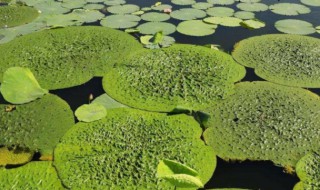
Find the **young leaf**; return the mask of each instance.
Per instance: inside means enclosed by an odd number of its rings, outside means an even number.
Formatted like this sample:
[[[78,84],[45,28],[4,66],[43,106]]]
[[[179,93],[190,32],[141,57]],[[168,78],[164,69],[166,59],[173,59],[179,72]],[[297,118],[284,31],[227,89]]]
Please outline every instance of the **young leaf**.
[[[41,88],[31,71],[27,68],[16,67],[12,67],[8,69],[7,69],[3,76],[3,80],[1,85],[0,87],[0,91],[6,101],[7,101],[14,104],[22,104],[27,103],[39,98],[48,93],[48,90],[44,89]]]
[[[162,42],[163,38],[163,36],[164,36],[162,31],[160,31],[156,33],[153,38],[153,44],[157,44]]]
[[[187,188],[197,187],[199,188],[203,187],[203,184],[200,179],[198,175],[198,172],[191,168],[178,162],[170,160],[165,159],[165,160],[160,161],[157,168],[157,177],[160,178],[164,179],[168,181],[174,185],[178,187]]]
[[[87,122],[91,122],[94,121],[99,120],[105,117],[107,113],[105,107],[102,105],[95,103],[91,103],[93,104],[85,104],[81,106],[75,111],[75,115],[79,121]]]

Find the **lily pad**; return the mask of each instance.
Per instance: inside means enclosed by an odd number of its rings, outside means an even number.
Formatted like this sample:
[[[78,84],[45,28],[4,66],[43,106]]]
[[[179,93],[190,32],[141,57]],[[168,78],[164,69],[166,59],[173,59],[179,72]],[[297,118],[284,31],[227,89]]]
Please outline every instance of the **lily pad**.
[[[168,181],[174,185],[175,187],[188,188],[201,188],[204,186],[200,179],[198,172],[197,172],[191,168],[185,165],[175,161],[165,159],[160,161],[157,168],[157,177]]]
[[[50,189],[63,190],[64,188],[59,179],[54,167],[53,167],[51,162],[37,161],[39,162],[31,162],[23,166],[17,168],[9,169],[0,169],[0,179],[2,183],[0,184],[0,188],[3,189]]]
[[[26,68],[17,67],[13,67],[6,70],[3,76],[3,80],[1,85],[0,87],[0,91],[5,100],[11,103],[16,104],[22,104],[30,102],[42,97],[44,95],[48,93],[48,90],[41,88],[36,79],[30,70]]]
[[[158,22],[165,21],[170,19],[170,16],[168,14],[155,12],[148,12],[150,13],[146,13],[141,16],[141,19],[147,21]]]
[[[106,110],[110,109],[121,108],[126,108],[127,106],[120,103],[113,99],[108,95],[106,94],[107,93],[103,94],[93,100],[92,104],[99,104],[104,106]]]
[[[238,18],[232,17],[207,17],[209,18],[205,18],[204,21],[205,22],[212,24],[220,25],[230,27],[235,27],[240,26],[240,24],[242,21],[243,20]]]
[[[251,12],[243,11],[238,11],[236,12],[235,12],[234,16],[241,19],[254,19],[255,17],[255,13]]]
[[[145,45],[145,47],[146,47],[150,49],[154,49],[168,47],[175,43],[175,39],[173,37],[167,36],[163,36],[163,37],[160,42],[154,43],[153,40],[154,36],[150,35],[145,35],[147,36],[141,36],[140,39],[141,43]]]
[[[107,8],[107,11],[114,14],[127,14],[135,12],[139,10],[140,9],[139,6],[131,4],[127,4],[123,5],[118,5],[112,6]]]
[[[255,68],[255,73],[259,76],[269,81],[290,86],[320,88],[320,64],[318,60],[320,41],[319,39],[310,37],[284,34],[274,34],[272,35],[267,35],[249,38],[239,42],[235,47],[232,55],[239,63],[248,67]]]
[[[90,122],[102,119],[103,118],[107,115],[107,112],[104,106],[96,103],[91,103],[93,104],[86,104],[81,106],[75,111],[75,115],[79,121],[88,122]]]
[[[167,4],[160,4],[162,5],[154,6],[156,5],[151,6],[151,9],[154,10],[162,11],[166,9],[170,9],[173,7],[171,5]]]
[[[104,4],[109,6],[118,5],[124,4],[127,2],[124,0],[104,0]]]
[[[237,8],[238,8],[244,11],[253,12],[261,12],[266,11],[270,8],[265,4],[261,3],[239,3],[238,5],[237,3]]]
[[[19,165],[24,164],[32,160],[34,153],[30,151],[18,148],[13,148],[1,147],[0,150],[0,168],[1,166],[12,165]]]
[[[207,0],[207,2],[215,5],[231,5],[235,3],[235,0]]]
[[[99,11],[97,10],[96,10],[76,9],[74,10],[69,14],[71,14],[77,19],[75,20],[85,23],[90,23],[98,21],[102,19],[102,18],[106,16]]]
[[[199,110],[200,108],[207,107],[216,101],[227,97],[233,93],[234,83],[244,77],[245,72],[244,67],[237,65],[229,55],[219,51],[213,51],[208,48],[189,45],[174,45],[168,48],[153,50],[146,50],[138,52],[123,60],[123,63],[109,72],[103,79],[103,88],[111,97],[120,102],[131,107],[153,111],[166,112],[170,112],[182,110]]]
[[[280,20],[275,23],[275,27],[278,31],[289,34],[293,34],[306,35],[311,34],[316,32],[316,31],[312,24],[308,22],[302,20],[292,19],[283,19],[285,20]]]
[[[205,36],[210,35],[214,33],[216,28],[217,28],[217,25],[209,24],[205,23],[201,20],[190,20],[188,21],[184,21],[180,23],[179,24],[177,27],[177,31],[180,33],[191,36]]]
[[[156,178],[157,167],[159,160],[167,158],[183,163],[195,169],[199,174],[200,179],[205,183],[210,179],[216,165],[216,159],[213,151],[210,147],[206,146],[200,138],[202,131],[198,123],[191,117],[184,115],[167,116],[166,114],[147,112],[126,108],[109,110],[106,118],[95,122],[87,123],[77,123],[62,139],[60,144],[56,147],[54,156],[54,164],[64,185],[68,188],[73,189],[99,189],[102,187],[112,187],[116,189],[130,190],[135,189],[147,189],[174,190],[174,186],[163,180]],[[96,176],[88,180],[91,176]]]
[[[194,0],[171,0],[171,3],[178,5],[191,5],[196,3],[196,1]]]
[[[26,148],[32,151],[39,151],[43,155],[52,155],[54,148],[64,134],[74,123],[74,119],[72,111],[67,103],[55,95],[48,94],[40,99],[27,104],[17,105],[15,109],[11,111],[6,111],[6,107],[10,105],[2,104],[0,105],[1,109],[0,116],[0,144],[9,147],[14,146],[18,146],[22,148]]]
[[[66,1],[64,0],[61,5],[63,7],[70,9],[82,8],[87,2],[84,0],[79,0],[75,1],[73,0],[68,0]]]
[[[320,1],[316,0],[300,0],[301,2],[301,3],[311,6],[316,6],[316,7],[320,6]]]
[[[174,33],[176,30],[176,26],[170,23],[162,22],[148,22],[143,24],[142,24],[137,27],[141,34],[154,34],[162,30],[164,35],[168,35]]]
[[[135,27],[141,19],[139,16],[131,15],[110,15],[101,20],[100,24],[103,26],[119,29],[121,29]]]
[[[85,4],[87,5],[83,6],[83,9],[92,10],[100,10],[104,8],[105,6],[102,4]]]
[[[183,9],[176,10],[170,13],[170,16],[173,18],[180,20],[192,20],[205,17],[206,16],[206,12],[202,10],[191,8],[181,8]]]
[[[320,188],[320,156],[316,153],[309,153],[300,160],[299,161],[296,166],[296,172],[301,181],[294,188],[294,190],[316,189]]]
[[[311,9],[305,6],[300,4],[290,3],[279,3],[269,6],[269,9],[274,13],[282,15],[294,16],[295,15],[306,14],[311,12]]]
[[[284,86],[266,82],[244,82],[236,84],[236,93],[229,98],[222,101],[204,111],[210,116],[204,123],[205,127],[209,127],[204,133],[204,138],[207,144],[213,147],[219,157],[224,159],[239,160],[270,160],[278,165],[284,166],[295,167],[296,163],[306,154],[311,151],[319,150],[320,131],[319,127],[320,115],[320,100],[318,96],[305,89]]]
[[[234,14],[234,10],[232,8],[224,7],[213,7],[208,9],[207,10],[207,14],[211,16],[222,17],[229,17],[233,15]]]
[[[203,10],[205,10],[213,6],[212,4],[205,2],[199,2],[194,4],[193,3],[192,8]]]
[[[42,15],[59,14],[67,13],[71,10],[68,8],[63,7],[61,2],[53,1],[37,1],[37,3],[33,5],[36,9],[40,10]]]
[[[257,19],[249,19],[251,20],[246,20],[241,22],[240,25],[245,28],[252,29],[258,29],[266,26],[266,24],[264,22]]]
[[[22,25],[30,22],[37,18],[39,15],[38,10],[35,9],[31,7],[23,6],[17,6],[11,5],[13,6],[0,6],[0,28],[7,27],[12,27]]]
[[[315,27],[317,33],[320,33],[320,26],[316,26],[318,27]]]
[[[141,44],[128,34],[108,28],[95,26],[82,26],[80,27],[71,27],[59,29],[42,31],[23,36],[9,43],[0,45],[0,61],[1,59],[0,75],[1,81],[3,72],[10,67],[21,66],[29,68],[35,76],[42,87],[46,89],[56,89],[69,87],[82,84],[88,81],[94,76],[102,76],[121,58],[130,52],[142,48]]]

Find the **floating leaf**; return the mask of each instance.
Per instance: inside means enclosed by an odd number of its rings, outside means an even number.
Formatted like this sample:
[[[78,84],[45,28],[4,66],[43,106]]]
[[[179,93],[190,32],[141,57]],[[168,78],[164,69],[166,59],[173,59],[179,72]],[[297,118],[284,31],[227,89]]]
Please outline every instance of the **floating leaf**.
[[[237,3],[237,8],[238,8],[244,11],[253,12],[260,12],[268,10],[269,8],[266,4],[260,3],[239,3],[238,5]]]
[[[105,117],[107,114],[106,108],[104,106],[97,103],[93,103],[91,104],[85,104],[81,106],[75,111],[75,115],[79,121],[88,122],[99,120]]]
[[[205,36],[210,35],[214,33],[216,28],[217,28],[217,25],[209,24],[205,23],[201,20],[190,20],[188,21],[184,21],[180,23],[179,24],[177,27],[177,31],[180,33],[191,36]]]
[[[290,19],[283,19],[285,20],[280,20],[275,23],[275,26],[277,30],[284,33],[293,34],[306,35],[311,34],[316,32],[316,31],[312,24],[308,22],[302,20]]]
[[[156,44],[154,45],[156,46],[151,46],[154,44],[153,39],[154,36],[150,35],[145,35],[147,36],[141,36],[140,39],[141,43],[145,45],[146,45],[146,47],[151,49],[155,49],[163,47],[164,49],[164,47],[168,47],[175,43],[175,39],[173,37],[167,36],[163,36],[162,40]]]
[[[14,104],[22,104],[27,103],[42,97],[44,95],[48,93],[48,90],[42,89],[38,83],[34,76],[30,70],[26,68],[16,67],[12,67],[8,69],[7,69],[3,76],[3,80],[1,85],[0,88],[1,93],[6,101],[7,101]]]
[[[137,11],[130,14],[134,15],[143,15],[145,12],[141,10],[139,11]]]
[[[185,165],[175,161],[165,159],[160,161],[157,168],[157,177],[160,178],[164,179],[168,181],[177,187],[188,188],[192,188],[194,187],[201,188],[204,186],[199,177],[197,172],[193,169]]]
[[[44,15],[57,14],[61,14],[66,13],[70,11],[70,9],[63,7],[61,2],[53,1],[38,1],[37,3],[33,5],[36,8],[42,12],[40,13]]]
[[[246,20],[241,22],[240,25],[245,28],[252,29],[258,29],[266,26],[266,24],[264,22],[257,19],[249,19],[251,20]]]
[[[17,26],[22,25],[28,23],[37,18],[39,14],[37,10],[31,7],[21,6],[15,6],[11,5],[13,6],[0,6],[0,28]]]
[[[127,2],[124,0],[104,0],[104,4],[107,5],[111,6],[116,5],[126,4],[125,3]]]
[[[229,17],[233,15],[234,14],[234,10],[230,8],[226,7],[213,7],[208,9],[207,10],[207,14],[211,16],[224,17]]]
[[[140,31],[138,29],[134,28],[129,28],[124,30],[126,31],[124,32],[129,33],[137,33]]]
[[[166,9],[170,9],[173,7],[171,5],[167,4],[161,4],[163,5],[155,6],[151,6],[151,9],[155,10],[162,11]]]
[[[204,19],[204,22],[212,24],[220,25],[230,27],[235,27],[240,26],[240,24],[242,21],[243,20],[238,18],[232,17],[209,17]]]
[[[110,96],[105,93],[94,99],[95,100],[91,103],[93,104],[98,104],[103,105],[108,111],[108,109],[123,108],[127,107],[127,106],[120,103],[111,98]]]
[[[104,8],[105,6],[102,4],[85,4],[87,5],[83,6],[83,9],[92,10],[100,10]]]
[[[300,0],[301,2],[301,3],[311,6],[316,6],[316,7],[320,6],[320,1],[318,0]]]
[[[311,9],[305,6],[300,4],[290,3],[279,3],[269,6],[269,9],[273,12],[277,14],[284,15],[292,16],[302,14],[306,14],[311,12]]]
[[[315,28],[317,33],[320,33],[320,26],[318,26]]]
[[[63,1],[61,5],[61,6],[69,9],[82,8],[87,2],[84,0],[76,0],[78,1],[71,0],[73,1],[69,0],[71,1]]]
[[[103,26],[119,29],[130,28],[135,26],[139,24],[137,23],[141,20],[139,16],[133,15],[110,15],[101,20],[100,24]]]
[[[95,22],[102,19],[105,15],[100,12],[101,11],[95,10],[78,9],[74,9],[71,14],[77,19],[75,20],[85,23],[90,23]]]
[[[191,5],[196,3],[196,1],[194,0],[171,0],[171,3],[178,5]]]
[[[242,19],[254,19],[255,17],[255,13],[251,12],[243,11],[238,11],[233,15],[236,17]]]
[[[31,151],[26,150],[18,148],[12,148],[8,149],[7,147],[1,147],[0,150],[0,168],[1,166],[12,165],[19,165],[24,164],[30,161],[33,157],[34,153]]]
[[[240,2],[245,3],[257,3],[261,1],[262,0],[240,0]]]
[[[192,8],[203,10],[205,10],[213,6],[212,4],[204,2],[199,2],[194,4],[193,3]]]
[[[236,0],[207,0],[208,2],[208,3],[220,5],[231,5],[236,2],[234,1]]]
[[[139,30],[141,34],[154,34],[160,31],[163,31],[163,34],[166,35],[174,33],[176,29],[176,26],[170,23],[162,22],[148,22],[143,24],[142,24],[137,27]]]
[[[192,20],[205,17],[206,16],[206,12],[198,9],[190,8],[182,8],[182,9],[171,12],[170,15],[173,18],[180,20]]]
[[[168,14],[155,12],[148,12],[150,13],[146,13],[141,16],[141,20],[142,19],[146,21],[150,21],[157,22],[165,21],[170,19],[170,16]]]
[[[139,10],[139,6],[131,4],[126,4],[124,5],[117,5],[109,7],[107,9],[110,13],[117,14],[127,14],[135,12]]]

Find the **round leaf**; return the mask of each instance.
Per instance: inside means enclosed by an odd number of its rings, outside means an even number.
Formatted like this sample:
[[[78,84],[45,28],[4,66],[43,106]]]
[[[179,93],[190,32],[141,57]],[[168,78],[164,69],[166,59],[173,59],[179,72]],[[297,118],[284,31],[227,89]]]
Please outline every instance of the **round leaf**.
[[[90,104],[86,104],[79,107],[75,112],[75,114],[77,118],[79,121],[90,122],[94,121],[99,120],[105,117],[107,114],[106,108],[102,105],[94,103]]]
[[[289,34],[293,34],[306,35],[311,34],[316,32],[316,31],[312,24],[308,22],[302,20],[292,19],[287,19],[283,20],[280,20],[275,23],[275,28],[281,32]]]
[[[163,31],[163,34],[166,35],[174,33],[176,29],[176,26],[170,23],[162,22],[148,22],[143,24],[142,24],[137,27],[139,30],[141,34],[154,34],[160,31]]]
[[[177,27],[177,31],[180,33],[191,36],[205,36],[210,35],[214,33],[216,28],[217,28],[217,25],[209,24],[202,22],[204,21],[198,20],[192,20],[188,21],[184,21],[180,23],[179,24]]]
[[[119,29],[130,28],[135,26],[139,24],[137,23],[141,20],[139,16],[133,15],[110,15],[101,20],[100,24],[103,26]]]

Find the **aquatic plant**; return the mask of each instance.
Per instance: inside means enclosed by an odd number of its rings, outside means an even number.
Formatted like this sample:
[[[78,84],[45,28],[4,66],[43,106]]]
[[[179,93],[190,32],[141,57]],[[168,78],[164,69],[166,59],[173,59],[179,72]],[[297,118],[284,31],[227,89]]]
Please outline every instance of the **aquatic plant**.
[[[183,9],[176,10],[171,12],[170,15],[173,18],[179,20],[192,20],[202,18],[206,16],[206,12],[205,11],[193,8],[181,8]]]
[[[311,6],[316,6],[316,7],[320,6],[320,1],[316,0],[300,0],[301,2],[301,3]]]
[[[60,139],[69,128],[71,128],[74,123],[73,114],[68,104],[57,96],[49,94],[40,99],[27,104],[20,105],[16,105],[14,109],[6,109],[11,105],[5,104],[0,104],[0,144],[9,147],[14,146],[18,146],[22,148],[27,148],[33,151],[39,151],[43,156],[52,155],[53,149]]]
[[[272,12],[277,14],[284,15],[292,16],[302,14],[306,14],[311,12],[311,9],[306,6],[300,4],[290,3],[275,3],[277,4],[270,5],[269,8]]]
[[[218,156],[224,159],[239,160],[270,160],[276,164],[283,166],[295,167],[296,163],[307,153],[311,151],[316,151],[320,149],[320,131],[319,127],[320,115],[320,100],[318,96],[304,89],[284,86],[266,82],[244,82],[236,84],[236,93],[229,98],[220,102],[204,111],[210,116],[204,121],[204,125],[209,128],[204,132],[204,139],[216,152]]]
[[[294,190],[313,190],[320,189],[320,155],[316,153],[309,153],[299,160],[299,161],[296,166],[296,172],[301,181],[294,187]]]
[[[220,25],[230,27],[234,27],[241,26],[240,24],[242,21],[243,20],[238,18],[232,17],[208,17],[203,20],[203,21],[207,23]]]
[[[176,30],[176,26],[170,23],[166,22],[147,22],[138,26],[137,28],[141,34],[155,34],[160,31],[162,31],[164,35],[168,35],[174,33]]]
[[[101,20],[100,24],[103,26],[109,27],[112,28],[121,29],[134,27],[138,24],[141,19],[139,16],[133,15],[124,15],[120,14],[118,15],[112,15],[108,16]]]
[[[127,106],[120,103],[116,101],[109,96],[105,93],[106,94],[103,94],[99,96],[92,101],[92,103],[94,103],[102,105],[108,110],[108,109],[123,108],[127,107]]]
[[[95,189],[101,187],[109,187],[115,189],[160,189],[167,190],[174,189],[172,185],[167,182],[156,178],[157,168],[159,160],[166,159],[174,160],[187,165],[198,171],[201,181],[205,183],[208,181],[213,173],[216,163],[216,159],[213,151],[210,147],[206,146],[200,138],[202,131],[198,123],[191,117],[184,115],[178,115],[168,116],[164,114],[140,111],[127,108],[108,110],[107,117],[101,120],[89,123],[78,123],[66,133],[56,148],[54,154],[54,164],[56,167],[60,178],[65,186],[72,189]]]
[[[9,147],[11,148],[5,147],[1,147],[0,150],[0,168],[1,166],[12,165],[17,165],[24,164],[30,161],[31,161],[32,158],[34,154],[34,152],[26,150],[16,147]]]
[[[18,190],[29,189],[48,189],[63,190],[64,188],[61,183],[53,166],[52,167],[52,162],[46,162],[43,161],[39,162],[31,162],[23,166],[17,168],[9,169],[0,168],[0,189],[14,189]]]
[[[270,34],[261,36],[253,37],[243,40],[236,44],[232,55],[236,61],[245,66],[254,68],[257,75],[269,81],[290,86],[307,87],[313,88],[320,87],[320,64],[319,60],[320,44],[320,40],[316,38],[303,36],[280,34]]]
[[[38,17],[39,13],[37,12],[39,11],[34,8],[25,6],[17,6],[11,5],[13,6],[0,6],[0,28],[6,27],[10,27],[17,26],[31,22],[33,20]]]
[[[192,36],[205,36],[210,35],[214,33],[216,28],[217,28],[217,25],[211,24],[206,23],[201,20],[187,20],[189,21],[184,21],[178,24],[177,29],[178,32],[185,35]]]
[[[316,32],[316,29],[314,28],[312,23],[301,20],[293,19],[285,19],[275,22],[275,28],[279,31],[284,33],[291,34],[305,35],[312,34]]]
[[[174,45],[170,47],[156,50],[144,50],[136,53],[127,58],[115,68],[105,75],[103,79],[103,88],[111,97],[120,102],[131,107],[153,111],[167,112],[171,112],[177,109],[188,110],[196,110],[208,107],[216,101],[227,97],[233,93],[234,83],[242,78],[245,74],[245,68],[235,63],[230,55],[220,51],[213,51],[208,48],[198,46],[186,45]]]
[[[97,103],[92,103],[90,104],[85,104],[81,106],[75,111],[75,115],[79,121],[88,122],[92,122],[104,118],[107,114],[106,108],[102,105]]]
[[[121,59],[132,51],[142,48],[141,44],[128,34],[108,28],[91,26],[82,26],[80,27],[71,27],[60,29],[50,30],[33,33],[19,38],[9,43],[0,45],[1,58],[0,69],[0,79],[2,80],[2,74],[8,67],[19,66],[28,67],[33,73],[43,88],[48,89],[56,89],[69,87],[82,84],[86,82],[94,76],[102,76],[120,59]]]

